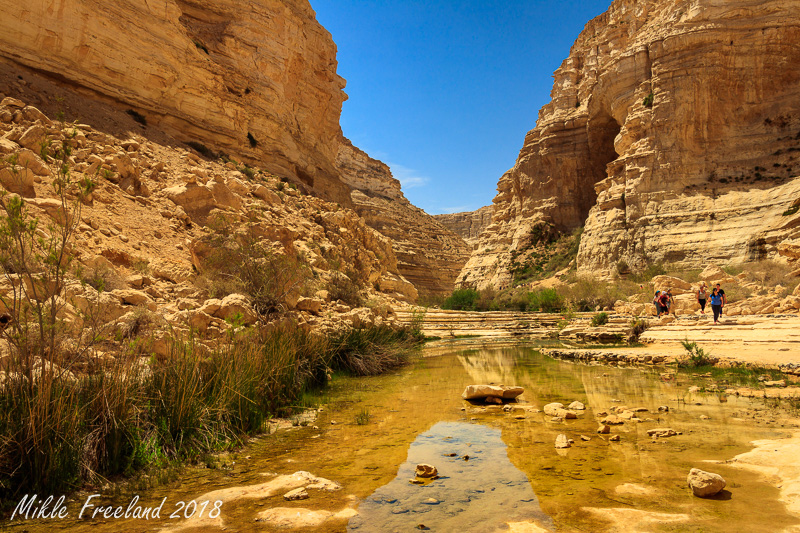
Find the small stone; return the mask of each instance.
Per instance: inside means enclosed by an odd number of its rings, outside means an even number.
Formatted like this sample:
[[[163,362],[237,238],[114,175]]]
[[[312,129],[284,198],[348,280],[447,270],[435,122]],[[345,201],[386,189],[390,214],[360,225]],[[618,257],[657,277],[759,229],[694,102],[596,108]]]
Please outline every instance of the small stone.
[[[598,427],[597,432],[599,434],[609,434],[610,432],[610,426],[606,424],[602,424]]]
[[[583,435],[580,436],[580,437],[582,441],[589,441],[591,440],[590,437]]]
[[[568,409],[573,410],[584,410],[586,409],[585,405],[582,402],[576,401],[573,402],[568,405]]]
[[[620,436],[618,435],[613,435],[609,440],[613,442],[617,442],[620,441]]]
[[[432,478],[438,475],[438,471],[434,466],[427,464],[417,464],[415,471],[415,475],[420,478]]]
[[[669,406],[659,406],[658,408],[658,412],[665,412],[663,413],[669,412],[670,409]]]
[[[562,449],[571,447],[571,445],[567,436],[563,434],[559,434],[556,439],[555,443],[555,447],[559,449]]]

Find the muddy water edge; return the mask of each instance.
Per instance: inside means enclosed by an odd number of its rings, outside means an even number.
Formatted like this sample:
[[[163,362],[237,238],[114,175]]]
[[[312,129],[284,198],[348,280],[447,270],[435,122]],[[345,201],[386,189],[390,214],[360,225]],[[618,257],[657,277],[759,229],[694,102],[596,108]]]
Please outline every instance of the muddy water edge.
[[[70,516],[43,520],[4,521],[0,528],[10,531],[287,531],[358,531],[474,531],[477,523],[482,531],[778,531],[800,524],[778,499],[779,491],[760,475],[719,462],[752,449],[751,440],[786,438],[797,425],[787,412],[758,400],[687,390],[697,381],[689,375],[664,380],[662,368],[625,368],[580,365],[546,358],[532,344],[500,347],[428,348],[409,366],[389,375],[367,378],[336,378],[318,399],[322,408],[313,422],[252,440],[244,450],[222,457],[214,468],[191,467],[181,470],[176,481],[146,491],[106,488],[75,494],[64,503]],[[339,483],[340,491],[308,490],[308,500],[284,501],[285,490],[265,490],[240,497],[249,486],[265,484],[300,470]],[[460,399],[465,386],[474,383],[521,385],[526,391],[512,408],[472,405]],[[88,496],[101,493],[91,503],[127,507],[136,494],[142,507],[164,503],[159,519],[107,518],[75,519]],[[686,475],[693,466],[718,473],[728,480],[727,490],[717,499],[696,499],[686,485]],[[613,426],[609,435],[597,435],[599,414],[622,406],[645,409],[637,415],[642,421]],[[181,503],[210,501],[207,514],[221,493],[226,496],[214,521],[185,520]],[[539,410],[550,402],[586,404],[576,420],[554,420]],[[422,486],[410,483],[417,462],[432,463],[441,477]],[[650,438],[647,429],[669,427],[682,434],[664,439]],[[560,433],[575,441],[571,448],[557,451],[553,444]],[[281,508],[281,519],[263,512]]]

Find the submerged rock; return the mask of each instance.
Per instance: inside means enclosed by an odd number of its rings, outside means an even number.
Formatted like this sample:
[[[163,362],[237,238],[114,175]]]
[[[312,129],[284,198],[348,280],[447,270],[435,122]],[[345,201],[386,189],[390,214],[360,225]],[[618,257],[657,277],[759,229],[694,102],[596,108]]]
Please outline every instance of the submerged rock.
[[[288,492],[283,496],[285,500],[290,501],[304,500],[309,498],[309,494],[304,487],[299,487],[299,488],[292,490]]]
[[[423,464],[417,464],[415,471],[415,475],[420,478],[435,478],[438,474],[437,468],[429,464]]]
[[[694,495],[700,497],[709,497],[715,495],[725,488],[726,482],[724,478],[716,473],[712,473],[693,468],[690,472],[687,479],[688,484],[692,490]]]
[[[504,399],[508,400],[513,399],[519,396],[524,392],[524,388],[515,386],[477,384],[467,386],[462,394],[462,398],[466,400],[481,400],[491,397]]]
[[[678,435],[678,432],[670,428],[655,428],[647,431],[648,435],[655,438],[664,438]]]

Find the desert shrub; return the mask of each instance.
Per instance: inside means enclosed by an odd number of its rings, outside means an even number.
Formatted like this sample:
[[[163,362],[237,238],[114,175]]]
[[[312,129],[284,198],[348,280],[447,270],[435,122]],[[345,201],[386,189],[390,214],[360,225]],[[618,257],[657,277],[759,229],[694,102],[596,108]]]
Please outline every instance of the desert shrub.
[[[494,288],[490,287],[489,288],[479,291],[479,295],[477,300],[475,303],[475,310],[483,312],[499,310],[499,305],[497,301],[497,292]]]
[[[592,317],[591,322],[591,327],[598,327],[607,324],[609,318],[608,313],[604,312],[600,312]]]
[[[204,274],[213,296],[221,296],[235,292],[241,292],[249,296],[256,312],[265,317],[285,310],[286,297],[303,291],[311,276],[308,267],[296,257],[273,250],[270,242],[261,240],[249,225],[236,230],[223,216],[211,222],[213,232],[207,239],[208,254],[203,261]]]
[[[701,367],[712,365],[716,362],[716,358],[705,352],[705,350],[698,346],[696,342],[689,342],[688,339],[680,342],[686,351],[686,354],[678,359],[678,366],[682,368]]]
[[[629,342],[637,342],[642,333],[648,329],[650,325],[646,319],[640,318],[635,318],[630,321],[629,327]]]
[[[564,304],[564,300],[558,292],[552,288],[547,288],[527,293],[527,311],[537,311],[551,313],[557,312],[561,310]]]
[[[789,275],[793,271],[792,267],[786,264],[768,260],[758,262],[751,266],[747,264],[746,271],[748,276],[759,284],[766,287],[774,287],[778,285],[788,286],[793,283]]]
[[[652,108],[654,101],[654,95],[651,91],[644,99],[643,102],[644,107],[648,108]]]
[[[255,174],[256,174],[255,170],[250,167],[246,164],[243,164],[242,166],[238,168],[239,171],[251,181],[255,178]]]
[[[588,277],[576,277],[570,285],[563,290],[566,304],[576,311],[593,311],[598,308],[602,309],[606,307],[611,308],[617,300],[622,300],[626,299],[628,295],[624,291],[621,284],[604,282]]]
[[[463,289],[456,289],[450,296],[446,298],[442,304],[442,309],[453,310],[459,310],[474,311],[476,308],[476,304],[480,296],[479,292],[472,288],[467,288]]]
[[[360,293],[361,288],[357,282],[358,277],[354,272],[350,271],[346,273],[334,272],[326,285],[326,289],[329,293],[332,300],[339,300],[352,307],[360,307],[363,303],[363,299]]]

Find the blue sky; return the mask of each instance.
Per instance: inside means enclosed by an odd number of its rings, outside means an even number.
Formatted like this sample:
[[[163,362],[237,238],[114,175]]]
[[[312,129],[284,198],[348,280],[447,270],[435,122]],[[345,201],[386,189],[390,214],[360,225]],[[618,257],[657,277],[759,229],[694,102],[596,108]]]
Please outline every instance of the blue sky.
[[[535,126],[539,109],[549,101],[553,72],[568,55],[570,46],[588,21],[606,10],[611,0],[552,1],[524,0],[481,1],[413,0],[310,0],[320,23],[331,33],[338,48],[338,73],[347,80],[348,101],[344,103],[341,124],[344,133],[355,145],[389,165],[409,201],[431,214],[473,210],[491,203],[499,177],[513,166],[527,131]]]

